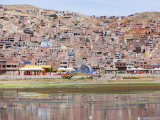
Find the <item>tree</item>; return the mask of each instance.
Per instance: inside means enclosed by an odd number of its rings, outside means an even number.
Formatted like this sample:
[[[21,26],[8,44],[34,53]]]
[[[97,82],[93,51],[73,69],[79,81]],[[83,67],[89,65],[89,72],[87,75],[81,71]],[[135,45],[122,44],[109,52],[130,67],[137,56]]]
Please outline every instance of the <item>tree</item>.
[[[85,41],[90,43],[90,41],[87,37],[86,39],[87,40]]]
[[[147,34],[149,33],[145,32],[146,35],[149,35]]]
[[[51,70],[50,68],[46,68],[46,72],[50,72],[51,71],[52,72],[53,71],[53,67],[51,65]]]
[[[150,31],[148,33],[150,36]]]
[[[77,26],[80,22],[81,21],[73,21],[74,25]]]
[[[37,41],[33,41],[33,43],[39,43]]]
[[[56,17],[59,17],[55,14],[51,14],[50,17],[58,18]]]
[[[56,39],[57,35],[54,35],[54,39]]]
[[[145,49],[144,48],[143,53],[145,53]]]
[[[23,23],[21,22],[23,21],[19,21],[19,24]]]

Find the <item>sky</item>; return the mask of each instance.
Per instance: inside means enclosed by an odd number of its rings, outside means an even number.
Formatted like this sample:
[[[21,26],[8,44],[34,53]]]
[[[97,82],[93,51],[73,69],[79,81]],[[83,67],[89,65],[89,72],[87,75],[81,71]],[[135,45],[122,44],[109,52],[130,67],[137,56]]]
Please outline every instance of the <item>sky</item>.
[[[101,16],[126,16],[131,14],[144,12],[149,11],[160,11],[160,6],[159,8],[160,2],[160,0],[0,0],[0,4],[7,5],[24,4],[28,4],[33,5],[37,7],[48,9],[56,10],[61,11],[71,11],[77,13],[92,16],[90,15]]]

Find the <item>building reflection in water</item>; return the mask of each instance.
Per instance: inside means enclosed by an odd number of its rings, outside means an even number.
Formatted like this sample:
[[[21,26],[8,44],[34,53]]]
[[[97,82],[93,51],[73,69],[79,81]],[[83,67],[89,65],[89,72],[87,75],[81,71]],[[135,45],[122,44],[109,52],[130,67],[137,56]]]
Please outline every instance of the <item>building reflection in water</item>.
[[[0,101],[0,116],[1,116],[0,120],[90,120],[88,119],[97,120],[135,120],[139,117],[143,118],[156,117],[160,117],[160,98],[159,100],[160,95],[160,91],[152,92],[147,92],[139,94],[138,93],[130,94],[56,94],[54,93],[47,96],[43,95],[35,94],[33,93],[30,97],[30,93],[28,93],[28,96],[24,96],[19,92],[18,94],[16,90],[14,91],[5,91],[1,92]]]

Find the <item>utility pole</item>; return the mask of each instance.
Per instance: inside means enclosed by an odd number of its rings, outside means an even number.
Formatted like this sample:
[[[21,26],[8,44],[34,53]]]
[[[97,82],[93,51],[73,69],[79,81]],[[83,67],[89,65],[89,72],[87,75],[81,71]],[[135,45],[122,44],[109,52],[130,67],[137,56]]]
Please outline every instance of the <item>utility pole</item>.
[[[2,62],[1,64],[1,75],[2,73]]]

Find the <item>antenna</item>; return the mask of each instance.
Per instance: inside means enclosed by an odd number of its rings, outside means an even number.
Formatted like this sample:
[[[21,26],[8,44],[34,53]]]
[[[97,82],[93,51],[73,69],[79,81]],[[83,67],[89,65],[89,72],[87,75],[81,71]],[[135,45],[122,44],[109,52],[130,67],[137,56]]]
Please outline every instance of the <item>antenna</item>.
[[[121,1],[119,0],[119,18],[120,16],[120,12],[121,14],[120,7],[121,3],[120,5]]]
[[[120,16],[120,0],[119,1],[119,18]]]

